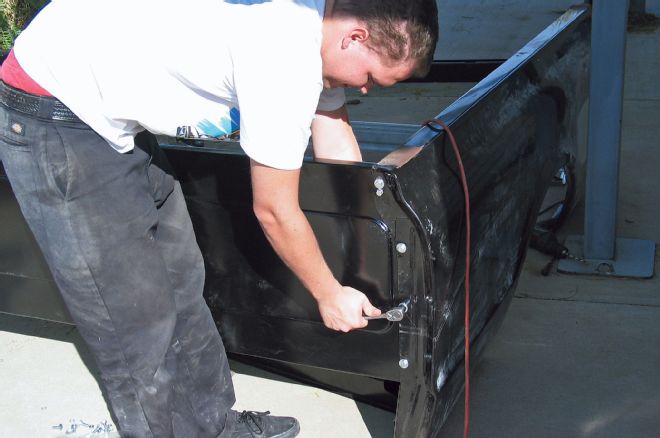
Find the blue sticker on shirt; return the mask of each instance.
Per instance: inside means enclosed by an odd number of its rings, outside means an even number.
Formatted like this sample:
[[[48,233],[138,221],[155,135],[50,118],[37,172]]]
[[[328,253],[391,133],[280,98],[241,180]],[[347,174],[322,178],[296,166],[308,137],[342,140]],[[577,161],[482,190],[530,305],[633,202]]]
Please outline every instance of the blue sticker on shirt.
[[[229,111],[229,117],[222,117],[217,124],[210,121],[208,119],[200,122],[197,127],[201,134],[211,137],[221,137],[232,133],[240,128],[240,113],[238,109],[234,107]]]
[[[237,108],[233,107],[230,111],[230,115],[232,126],[231,130],[233,131],[231,132],[238,130],[240,127],[240,112]]]
[[[240,113],[238,109],[234,107],[230,109],[229,117],[224,116],[216,122],[206,119],[201,121],[195,126],[182,126],[178,127],[176,136],[179,138],[212,139],[210,138],[220,139],[225,138],[234,134],[240,129]]]

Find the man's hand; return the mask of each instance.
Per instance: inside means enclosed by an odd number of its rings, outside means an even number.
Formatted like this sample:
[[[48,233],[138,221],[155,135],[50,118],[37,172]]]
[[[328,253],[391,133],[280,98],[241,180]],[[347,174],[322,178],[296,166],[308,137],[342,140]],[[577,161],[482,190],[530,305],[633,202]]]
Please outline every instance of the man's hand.
[[[362,328],[366,326],[368,322],[363,316],[379,316],[382,312],[372,305],[364,293],[350,287],[344,286],[340,286],[336,293],[326,295],[318,301],[319,309],[321,315],[324,323],[328,328],[339,331],[347,332],[358,328]]]

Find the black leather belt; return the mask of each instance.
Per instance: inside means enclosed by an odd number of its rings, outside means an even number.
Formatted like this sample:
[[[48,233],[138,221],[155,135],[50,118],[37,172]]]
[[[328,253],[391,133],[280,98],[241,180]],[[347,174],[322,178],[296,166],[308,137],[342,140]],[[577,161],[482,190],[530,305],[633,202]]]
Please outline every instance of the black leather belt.
[[[37,96],[29,94],[14,88],[0,81],[0,103],[16,111],[29,115],[45,119],[50,119],[58,121],[65,121],[80,122],[80,119],[67,107],[61,102],[53,97]]]

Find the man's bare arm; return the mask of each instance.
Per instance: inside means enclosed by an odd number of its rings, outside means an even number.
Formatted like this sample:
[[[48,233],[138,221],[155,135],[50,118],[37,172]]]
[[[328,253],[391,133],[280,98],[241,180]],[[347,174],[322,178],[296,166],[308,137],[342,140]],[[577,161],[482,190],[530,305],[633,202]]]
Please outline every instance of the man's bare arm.
[[[364,294],[352,288],[341,285],[335,278],[324,259],[310,224],[300,208],[298,198],[300,170],[281,170],[262,165],[251,160],[251,173],[253,196],[253,209],[267,238],[279,256],[301,281],[318,302],[319,310],[325,325],[329,328],[345,332],[368,325],[362,314],[376,316],[380,314],[380,310],[373,307]]]
[[[354,161],[362,161],[361,153],[354,134],[349,122],[348,113],[345,105],[334,111],[317,111],[316,116],[312,124],[312,139],[315,158],[321,158]]]

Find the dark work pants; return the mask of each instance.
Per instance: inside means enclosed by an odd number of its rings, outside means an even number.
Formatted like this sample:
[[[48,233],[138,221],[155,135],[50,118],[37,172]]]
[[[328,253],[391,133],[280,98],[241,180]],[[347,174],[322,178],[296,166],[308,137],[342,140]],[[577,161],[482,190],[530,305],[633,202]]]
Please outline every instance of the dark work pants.
[[[0,105],[0,156],[22,211],[41,248],[70,313],[96,361],[122,437],[215,437],[224,429],[228,411],[234,402],[232,381],[223,344],[202,294],[205,272],[202,258],[179,184],[168,171],[166,160],[153,135],[143,132],[136,137],[137,146],[132,152],[120,154],[84,123],[36,119]]]

